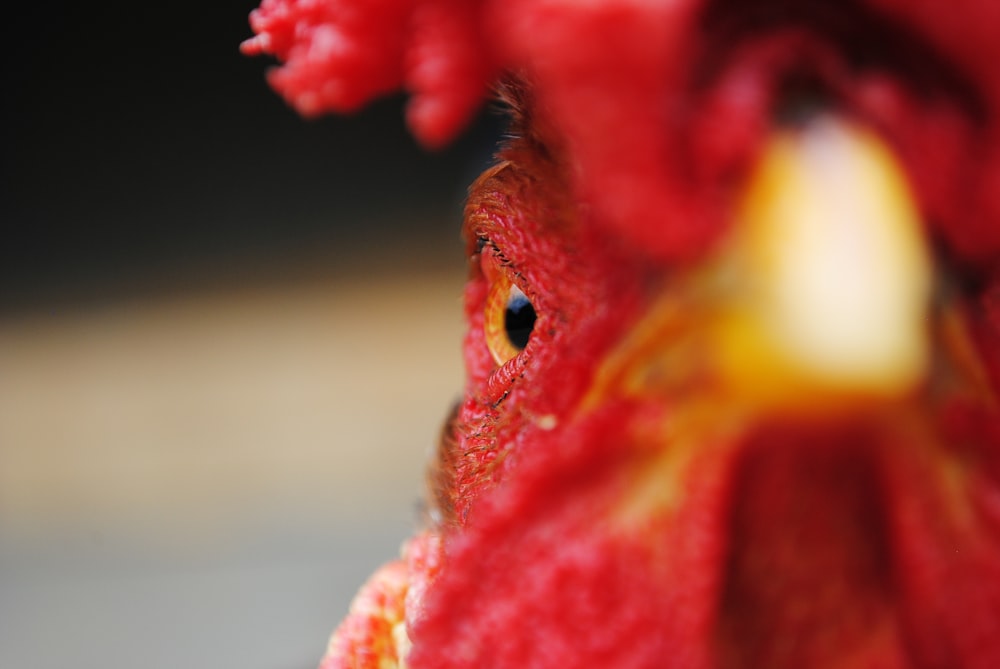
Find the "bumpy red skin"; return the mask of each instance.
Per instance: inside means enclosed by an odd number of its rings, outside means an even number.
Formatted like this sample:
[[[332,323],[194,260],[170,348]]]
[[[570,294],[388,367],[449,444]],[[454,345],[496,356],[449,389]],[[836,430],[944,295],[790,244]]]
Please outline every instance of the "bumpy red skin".
[[[287,62],[273,83],[303,111],[345,110],[402,85],[415,93],[409,119],[418,137],[435,146],[457,132],[495,72],[516,74],[520,137],[501,153],[502,164],[475,184],[465,218],[473,269],[466,295],[468,386],[438,480],[442,517],[433,530],[441,542],[433,579],[420,564],[410,569],[423,585],[408,601],[412,667],[849,667],[990,668],[1000,666],[1000,285],[995,272],[1000,246],[1000,8],[988,0],[828,2],[467,1],[358,2],[267,0],[251,21],[259,34],[246,50],[271,52]],[[935,372],[925,388],[893,411],[825,425],[763,419],[735,423],[712,402],[712,391],[694,377],[683,392],[623,393],[611,386],[593,398],[600,368],[660,292],[704,258],[724,230],[759,145],[795,89],[822,90],[825,105],[878,131],[903,161],[951,285],[937,309]],[[483,337],[483,314],[489,286],[476,257],[480,238],[534,303],[539,319],[525,351],[497,369]],[[669,497],[629,511],[649,471],[662,475]],[[323,40],[331,25],[346,35],[339,52]]]

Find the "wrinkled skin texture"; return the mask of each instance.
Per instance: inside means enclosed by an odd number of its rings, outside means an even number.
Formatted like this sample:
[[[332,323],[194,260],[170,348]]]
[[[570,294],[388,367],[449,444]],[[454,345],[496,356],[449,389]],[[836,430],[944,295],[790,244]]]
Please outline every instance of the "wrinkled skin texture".
[[[502,94],[512,108],[512,138],[470,192],[464,223],[471,268],[465,295],[467,387],[464,400],[447,426],[430,476],[432,513],[400,561],[365,587],[359,599],[389,603],[357,607],[334,637],[323,667],[504,667],[847,667],[990,668],[1000,666],[1000,284],[995,268],[1000,252],[1000,6],[985,1],[757,2],[356,2],[346,15],[341,2],[265,2],[251,22],[260,35],[246,47],[289,61],[272,80],[299,108],[311,113],[352,108],[402,85],[415,93],[409,122],[426,144],[446,142],[473,110],[491,78],[505,72]],[[846,411],[764,411],[717,379],[712,350],[699,342],[705,324],[697,276],[729,234],[740,199],[768,136],[819,112],[845,118],[878,134],[904,167],[934,256],[934,299],[927,312],[932,362],[920,385],[891,401],[855,402]],[[525,349],[500,365],[490,351],[491,293],[499,281],[517,285],[538,316]],[[345,60],[307,46],[333,24],[364,48]],[[650,339],[645,329],[663,301],[678,306]],[[443,34],[464,34],[449,53]],[[402,615],[407,635],[390,629]]]

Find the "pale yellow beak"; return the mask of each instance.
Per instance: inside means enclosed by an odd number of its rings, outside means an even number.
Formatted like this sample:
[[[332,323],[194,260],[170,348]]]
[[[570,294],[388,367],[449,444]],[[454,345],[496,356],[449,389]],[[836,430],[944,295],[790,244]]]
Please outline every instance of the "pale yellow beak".
[[[873,133],[847,121],[825,117],[799,129],[782,131],[770,140],[749,183],[730,238],[714,268],[720,300],[708,331],[721,380],[739,395],[750,395],[756,404],[793,406],[833,397],[892,398],[910,393],[926,375],[930,356],[928,317],[932,286],[932,262],[923,227],[907,182],[894,156]]]
[[[743,191],[730,234],[712,256],[692,269],[673,274],[645,315],[606,359],[583,406],[592,406],[608,395],[668,398],[672,406],[703,406],[710,415],[722,406],[731,420],[764,414],[838,416],[904,399],[923,384],[930,366],[932,332],[929,323],[934,268],[921,219],[898,161],[875,134],[846,120],[823,117],[802,128],[779,130],[769,141]]]

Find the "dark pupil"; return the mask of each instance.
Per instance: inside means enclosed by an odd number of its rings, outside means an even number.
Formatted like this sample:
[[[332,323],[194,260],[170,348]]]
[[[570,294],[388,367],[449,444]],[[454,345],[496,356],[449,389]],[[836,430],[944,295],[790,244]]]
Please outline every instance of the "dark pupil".
[[[524,349],[527,344],[536,319],[536,313],[530,301],[522,294],[514,294],[509,299],[506,307],[504,320],[506,334],[511,344],[518,349]]]

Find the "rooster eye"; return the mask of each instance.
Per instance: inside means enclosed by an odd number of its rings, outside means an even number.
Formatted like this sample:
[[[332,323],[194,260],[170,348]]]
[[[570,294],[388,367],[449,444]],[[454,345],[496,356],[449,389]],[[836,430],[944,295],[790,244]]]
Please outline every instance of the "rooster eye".
[[[533,306],[524,293],[514,285],[510,292],[505,311],[504,321],[507,338],[515,348],[522,350],[526,346],[534,325],[536,316]]]
[[[499,277],[492,284],[487,300],[484,326],[487,345],[497,365],[502,365],[514,357],[526,347],[535,323],[536,315],[534,308],[527,296],[506,277]]]

